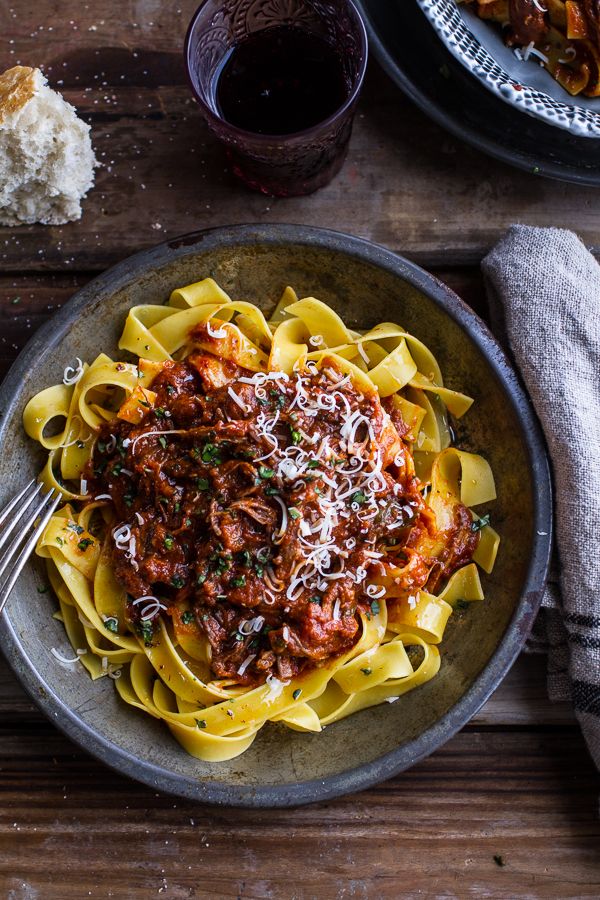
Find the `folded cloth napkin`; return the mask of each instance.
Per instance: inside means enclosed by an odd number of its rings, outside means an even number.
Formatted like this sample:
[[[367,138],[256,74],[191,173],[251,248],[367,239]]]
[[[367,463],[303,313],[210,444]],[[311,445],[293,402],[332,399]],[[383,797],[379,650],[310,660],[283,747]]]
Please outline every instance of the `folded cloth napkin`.
[[[548,649],[548,686],[551,699],[570,699],[596,765],[600,768],[600,266],[574,233],[564,230],[513,225],[482,263],[495,323],[503,331],[535,407],[546,438],[554,475],[558,586],[552,574],[530,642],[530,649]]]

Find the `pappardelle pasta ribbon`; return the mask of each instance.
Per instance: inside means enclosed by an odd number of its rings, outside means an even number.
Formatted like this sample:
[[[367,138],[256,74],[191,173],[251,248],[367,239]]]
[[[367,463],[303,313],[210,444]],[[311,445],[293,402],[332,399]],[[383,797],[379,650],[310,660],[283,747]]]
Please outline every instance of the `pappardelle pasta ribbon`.
[[[24,429],[49,452],[40,480],[62,491],[65,503],[53,516],[36,549],[45,562],[67,637],[77,655],[60,664],[84,667],[93,678],[112,677],[122,700],[166,723],[187,753],[214,763],[242,754],[269,721],[302,732],[315,732],[359,710],[395,700],[437,675],[445,626],[455,610],[484,598],[477,566],[491,573],[500,542],[486,515],[480,517],[471,508],[492,502],[497,494],[490,466],[481,456],[452,447],[448,416],[462,417],[473,403],[470,397],[446,386],[434,355],[424,343],[394,323],[383,323],[362,333],[348,328],[338,313],[314,297],[299,299],[289,286],[268,320],[254,303],[232,300],[211,278],[174,290],[166,306],[140,305],[129,309],[118,347],[135,361],[116,361],[103,353],[31,399],[24,412]]]

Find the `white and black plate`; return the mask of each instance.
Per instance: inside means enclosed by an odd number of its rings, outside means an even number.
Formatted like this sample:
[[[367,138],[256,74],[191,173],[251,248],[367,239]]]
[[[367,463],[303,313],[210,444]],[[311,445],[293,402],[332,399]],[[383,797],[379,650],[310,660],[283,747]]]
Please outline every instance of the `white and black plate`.
[[[429,116],[453,134],[485,153],[523,170],[560,180],[600,187],[600,138],[578,136],[570,131],[557,128],[538,118],[524,115],[490,91],[455,58],[439,39],[423,14],[416,0],[355,0],[365,19],[372,53],[398,86]]]
[[[416,0],[424,14],[446,47],[484,87],[519,111],[536,118],[547,124],[567,131],[576,136],[586,138],[600,138],[600,98],[571,97],[534,56],[526,60],[518,58],[512,50],[504,44],[501,31],[494,23],[483,21],[469,5],[457,4],[456,0]]]

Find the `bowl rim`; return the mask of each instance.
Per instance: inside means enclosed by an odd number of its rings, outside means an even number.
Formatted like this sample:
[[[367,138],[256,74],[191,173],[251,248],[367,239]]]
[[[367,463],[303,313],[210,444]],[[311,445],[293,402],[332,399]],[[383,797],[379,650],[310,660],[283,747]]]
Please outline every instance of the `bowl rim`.
[[[471,31],[456,0],[417,0],[418,5],[440,39],[453,56],[486,88],[506,103],[529,116],[566,131],[575,136],[591,139],[600,139],[600,103],[597,111],[568,102],[568,93],[564,90],[565,100],[558,99],[511,76]]]
[[[38,672],[24,650],[8,616],[0,617],[0,641],[4,655],[25,690],[51,722],[83,749],[108,766],[152,788],[202,803],[242,807],[286,807],[321,801],[362,790],[391,777],[417,763],[443,745],[472,718],[503,679],[524,644],[542,599],[552,544],[552,492],[550,468],[541,431],[533,407],[504,351],[485,323],[444,283],[406,258],[364,239],[330,230],[299,225],[256,225],[220,227],[186,234],[141,251],[105,271],[76,292],[72,298],[34,334],[16,359],[0,387],[0,447],[4,440],[17,405],[19,389],[32,357],[59,344],[74,322],[101,293],[110,294],[176,258],[192,255],[198,250],[255,245],[291,245],[321,248],[350,256],[389,272],[425,294],[464,330],[488,362],[515,413],[529,459],[536,490],[534,494],[532,553],[521,595],[503,637],[488,662],[467,691],[438,721],[411,741],[367,763],[323,778],[288,784],[238,785],[191,778],[139,759],[101,735],[67,706]]]

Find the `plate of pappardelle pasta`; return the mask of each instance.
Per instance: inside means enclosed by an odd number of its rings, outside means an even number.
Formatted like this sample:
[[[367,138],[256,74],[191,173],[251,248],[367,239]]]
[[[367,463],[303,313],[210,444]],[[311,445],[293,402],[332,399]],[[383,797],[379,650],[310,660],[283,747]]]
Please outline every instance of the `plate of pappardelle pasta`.
[[[74,353],[56,378],[45,362],[20,390],[21,441],[33,466],[38,454],[39,478],[64,498],[41,538],[29,577],[38,587],[25,604],[10,603],[21,645],[60,711],[59,724],[89,749],[126,772],[177,793],[222,802],[275,805],[331,795],[383,775],[375,761],[420,741],[459,708],[483,670],[490,672],[514,615],[520,581],[539,577],[545,550],[511,539],[505,494],[530,466],[517,414],[493,379],[474,399],[460,377],[474,361],[465,330],[427,297],[428,277],[408,264],[374,278],[370,245],[316,231],[300,229],[304,243],[289,244],[296,231],[256,247],[244,228],[194,241],[144,254],[83,296],[61,341]],[[531,482],[523,487],[521,517],[547,515]],[[502,412],[510,435],[499,453],[489,418]],[[464,428],[479,404],[489,408],[476,425]],[[37,622],[34,636],[22,630],[23,619]],[[85,339],[85,319],[98,325]],[[364,305],[365,296],[374,296],[366,321]]]
[[[419,5],[447,47],[479,81],[499,97],[519,110],[580,137],[600,138],[600,17],[595,4],[582,0],[418,0]]]

